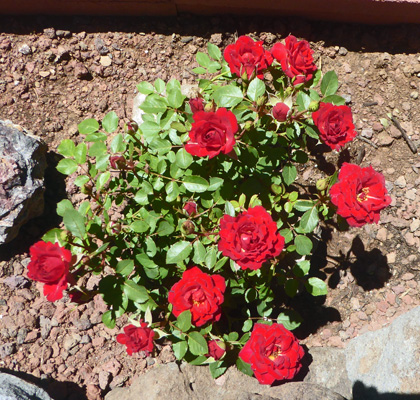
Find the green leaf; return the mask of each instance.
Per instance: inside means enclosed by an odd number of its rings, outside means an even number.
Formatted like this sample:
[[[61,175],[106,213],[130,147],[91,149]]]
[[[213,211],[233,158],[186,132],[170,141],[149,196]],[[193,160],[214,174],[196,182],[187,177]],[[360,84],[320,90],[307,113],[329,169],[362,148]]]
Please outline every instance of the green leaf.
[[[305,131],[307,135],[313,138],[318,140],[319,139],[319,135],[317,131],[314,129],[315,127],[307,125],[305,125]]]
[[[140,110],[141,109],[147,113],[154,114],[162,113],[166,111],[167,107],[167,103],[165,99],[156,94],[150,94],[140,106]]]
[[[235,217],[235,209],[233,205],[228,201],[225,204],[225,214],[229,215],[230,216]]]
[[[149,224],[144,221],[140,220],[137,220],[130,224],[130,229],[137,233],[142,233],[146,232],[149,228]]]
[[[124,142],[123,143],[123,138],[122,134],[117,134],[113,139],[110,146],[112,152],[115,153],[124,152],[126,148],[126,146]]]
[[[165,200],[170,203],[171,202],[172,202],[176,199],[179,194],[179,187],[177,183],[173,181],[171,181],[165,186],[165,190],[167,195]]]
[[[333,95],[335,94],[338,88],[338,78],[335,72],[336,71],[328,71],[324,76],[322,79],[321,86],[321,91],[324,96],[328,96]]]
[[[227,367],[224,363],[223,361],[217,361],[210,364],[209,365],[210,372],[212,376],[213,379],[215,379],[219,377],[225,373],[227,369]]]
[[[138,91],[139,92],[146,95],[153,93],[155,91],[153,86],[151,83],[147,82],[141,82],[136,86]]]
[[[215,265],[213,269],[213,272],[216,272],[223,267],[226,262],[227,262],[229,258],[227,257],[222,257]]]
[[[202,243],[201,242],[197,240],[193,245],[194,251],[193,262],[196,264],[202,264],[205,258],[206,254],[206,250]]]
[[[314,202],[310,200],[297,200],[294,204],[294,208],[298,210],[299,211],[303,212],[313,208],[314,206]]]
[[[63,214],[63,221],[66,228],[68,230],[76,237],[83,238],[86,232],[85,221],[84,216],[80,214],[77,210],[73,209],[66,209]]]
[[[305,286],[307,290],[311,295],[315,296],[326,295],[328,291],[328,289],[326,283],[320,279],[315,277],[310,277],[306,283],[305,281]]]
[[[215,90],[213,94],[213,98],[216,103],[218,107],[228,107],[226,108],[234,107],[238,104],[243,100],[243,96],[242,92],[240,88],[232,85],[228,85],[226,86],[222,86]]]
[[[186,341],[180,341],[172,344],[172,348],[175,356],[177,360],[182,360],[186,353],[188,349],[188,345]]]
[[[305,212],[301,218],[299,225],[299,228],[305,233],[309,233],[313,231],[316,227],[318,224],[319,220],[318,211],[317,207],[313,207],[313,208]]]
[[[107,154],[108,151],[105,143],[99,141],[92,144],[89,149],[89,155],[93,157],[99,157],[104,155]]]
[[[78,128],[80,134],[88,135],[89,134],[96,132],[99,128],[99,124],[97,120],[90,118],[92,119],[87,119],[79,123]]]
[[[217,259],[217,253],[218,251],[216,247],[214,246],[213,246],[208,249],[205,259],[205,263],[208,269],[212,269],[215,264]]]
[[[171,90],[168,90],[167,95],[168,102],[170,106],[177,109],[181,107],[184,101],[185,97],[182,93],[180,89],[176,88],[175,88]]]
[[[308,109],[309,105],[311,102],[311,98],[306,94],[302,92],[299,92],[298,96],[296,98],[296,103],[298,106],[298,111],[304,111]]]
[[[177,326],[181,331],[186,332],[191,328],[191,318],[192,316],[190,310],[186,310],[177,316]]]
[[[175,121],[170,124],[171,128],[176,130],[181,133],[185,133],[187,131],[186,127],[182,123]],[[181,143],[183,142],[178,142]]]
[[[290,331],[295,329],[300,326],[303,321],[303,318],[296,311],[292,310],[285,310],[279,314],[277,318],[277,323],[282,324],[286,329],[290,330]]]
[[[158,80],[157,78],[154,84],[154,88],[155,87],[157,92],[161,94],[165,91],[166,86],[164,81],[162,79],[158,78]]]
[[[307,237],[303,235],[297,235],[294,241],[296,248],[297,253],[301,255],[307,255],[311,253],[313,245],[312,246],[312,241]]]
[[[282,175],[284,182],[287,185],[291,185],[289,184],[293,183],[296,178],[297,174],[297,171],[295,166],[290,164],[284,166],[282,171]]]
[[[259,97],[260,97],[265,93],[266,89],[266,87],[263,81],[258,78],[254,78],[250,83],[248,87],[247,94],[248,98],[252,100],[253,101],[257,101]]]
[[[193,73],[198,74],[203,74],[207,73],[207,70],[202,67],[195,67],[197,68],[193,68],[192,71]]]
[[[109,180],[111,175],[110,171],[106,171],[106,172],[100,174],[97,179],[96,186],[96,187],[99,192],[108,181]]]
[[[87,150],[87,146],[86,144],[82,142],[75,148],[74,157],[75,157],[75,161],[80,164],[84,164],[86,161]]]
[[[208,347],[207,342],[203,336],[198,332],[194,331],[193,331],[188,334],[188,344],[190,352],[194,355],[204,355],[208,353]]]
[[[149,121],[147,121],[143,123],[139,127],[147,142],[150,143],[153,139],[157,137],[158,133],[161,131],[161,127],[155,122]]]
[[[308,260],[300,260],[293,268],[293,272],[296,277],[303,277],[309,273],[310,267],[310,261]]]
[[[112,329],[114,328],[116,323],[116,319],[115,312],[112,310],[107,310],[102,316],[102,321],[107,328]]]
[[[68,139],[63,139],[57,149],[58,153],[66,157],[74,157],[75,151],[75,144],[72,140]]]
[[[208,41],[207,46],[208,52],[211,58],[212,58],[215,60],[220,60],[222,55],[221,50],[215,45],[209,42]]]
[[[149,296],[147,290],[144,286],[141,286],[130,280],[128,280],[124,282],[123,287],[123,291],[127,296],[128,298],[134,302],[139,303],[145,303],[148,299],[149,301]]]
[[[192,246],[190,242],[184,241],[179,241],[171,246],[168,251],[166,255],[166,263],[169,264],[175,264],[186,259],[188,257],[192,250]]]
[[[159,223],[159,225],[157,231],[156,231],[159,236],[167,236],[174,232],[175,229],[174,226],[167,221],[165,220],[164,220]]]
[[[207,190],[210,191],[214,191],[218,189],[223,185],[224,181],[224,179],[217,177],[211,177],[210,180],[210,184]]]
[[[115,131],[118,127],[119,119],[117,115],[114,111],[109,111],[105,116],[102,121],[102,125],[106,132],[111,133]]]
[[[206,191],[208,189],[209,185],[208,181],[201,177],[192,175],[190,176],[186,176],[184,179],[183,184],[188,191],[193,192],[201,193]]]
[[[299,283],[296,279],[288,279],[285,284],[285,291],[287,295],[288,296],[292,298],[297,294]]]
[[[116,267],[116,272],[126,277],[126,276],[130,275],[134,268],[134,261],[132,260],[123,260],[119,261]]]
[[[71,159],[63,158],[65,159],[60,160],[56,168],[59,172],[65,175],[69,175],[77,171],[78,166],[77,162]]]
[[[58,215],[60,215],[62,218],[66,210],[73,209],[75,209],[74,208],[71,202],[67,199],[62,199],[57,205],[56,211]]]
[[[341,105],[345,105],[346,103],[345,99],[343,97],[336,95],[331,95],[324,97],[322,100],[322,102],[327,103],[331,103],[338,106]]]
[[[202,67],[207,68],[211,61],[207,54],[201,52],[197,52],[196,57],[197,63],[202,66]]]
[[[236,365],[239,371],[249,376],[253,376],[253,372],[250,364],[244,362],[239,356],[236,361]]]
[[[253,323],[251,319],[249,319],[245,321],[243,325],[242,330],[243,332],[247,332],[251,330],[252,329]]]
[[[193,156],[186,151],[185,148],[180,148],[182,149],[179,149],[176,155],[176,162],[179,167],[185,169],[189,167],[193,161]]]
[[[41,239],[45,242],[58,243],[62,246],[66,243],[64,240],[66,236],[66,232],[64,230],[57,228],[53,228],[44,234]]]

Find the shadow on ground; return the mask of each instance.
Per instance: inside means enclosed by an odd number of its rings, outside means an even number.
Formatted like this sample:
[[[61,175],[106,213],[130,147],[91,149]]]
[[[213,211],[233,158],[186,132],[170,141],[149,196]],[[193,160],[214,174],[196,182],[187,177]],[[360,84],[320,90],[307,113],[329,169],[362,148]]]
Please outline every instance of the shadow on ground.
[[[356,381],[353,387],[353,400],[420,400],[420,394],[407,394],[385,393],[379,393],[376,388],[372,387],[367,387],[361,381]]]

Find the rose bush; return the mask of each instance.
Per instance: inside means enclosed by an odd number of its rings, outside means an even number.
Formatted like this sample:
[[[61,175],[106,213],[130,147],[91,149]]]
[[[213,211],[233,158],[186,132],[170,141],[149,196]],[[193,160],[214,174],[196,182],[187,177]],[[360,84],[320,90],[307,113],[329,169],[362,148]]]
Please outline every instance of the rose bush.
[[[243,269],[248,269],[255,270],[260,268],[264,262],[279,255],[283,249],[285,240],[278,232],[277,225],[262,206],[251,208],[235,217],[224,215],[220,221],[220,240],[218,243],[218,248],[223,254],[236,262]]]
[[[312,116],[315,124],[319,130],[321,140],[333,150],[339,150],[344,144],[353,140],[357,134],[357,133],[353,124],[351,109],[347,106],[344,105],[340,106],[336,106],[330,103],[325,103],[321,102],[318,111],[314,112]]]
[[[333,185],[329,191],[332,203],[337,207],[337,213],[346,219],[350,226],[360,227],[368,223],[378,223],[380,215],[380,211],[386,207],[392,202],[385,186],[385,180],[382,174],[374,170],[371,166],[364,168],[354,164],[344,163],[341,168],[338,177],[338,182]]]
[[[253,371],[259,382],[263,384],[271,384],[276,381],[287,380],[293,379],[299,371],[301,367],[301,360],[304,355],[304,351],[295,336],[282,325],[278,324],[269,325],[257,323],[254,327],[249,340],[241,350],[238,356],[244,361],[250,364]]]
[[[136,88],[146,97],[141,105],[142,121],[127,121],[122,131],[119,117],[111,110],[100,123],[91,117],[77,126],[84,139],[77,144],[70,140],[63,140],[57,150],[63,157],[56,167],[65,175],[77,174],[73,182],[87,198],[75,207],[68,199],[58,203],[57,214],[63,217],[63,227],[54,229],[43,236],[44,244],[36,244],[32,250],[28,276],[44,283],[49,300],[58,300],[70,282],[70,299],[85,302],[100,292],[109,309],[101,316],[107,327],[114,328],[118,319],[128,313],[132,322],[116,340],[127,347],[128,355],[141,350],[152,353],[153,341],[171,343],[175,358],[197,365],[208,364],[213,377],[219,377],[234,362],[242,372],[255,375],[263,384],[293,378],[300,368],[303,351],[290,331],[302,324],[302,317],[291,305],[290,299],[308,293],[315,296],[327,294],[327,285],[311,271],[312,250],[319,239],[320,224],[326,227],[336,211],[355,226],[377,221],[381,209],[390,203],[382,176],[371,169],[346,164],[329,175],[316,167],[306,145],[311,144],[311,155],[325,148],[313,144],[323,142],[338,151],[356,135],[349,109],[338,92],[338,77],[332,70],[323,74],[315,65],[309,43],[291,36],[267,50],[261,41],[242,36],[223,51],[208,42],[207,53],[197,52],[198,93],[189,98],[184,95],[179,80],[142,82]],[[84,286],[91,274],[98,276],[99,284],[89,290]],[[303,173],[312,170],[307,179]]]
[[[149,325],[141,320],[139,322],[140,326],[136,326],[131,324],[124,327],[124,333],[118,334],[116,338],[117,342],[126,346],[127,354],[131,356],[132,354],[143,350],[146,354],[150,354],[153,350],[154,346],[153,340],[154,336],[154,331],[147,326]]]

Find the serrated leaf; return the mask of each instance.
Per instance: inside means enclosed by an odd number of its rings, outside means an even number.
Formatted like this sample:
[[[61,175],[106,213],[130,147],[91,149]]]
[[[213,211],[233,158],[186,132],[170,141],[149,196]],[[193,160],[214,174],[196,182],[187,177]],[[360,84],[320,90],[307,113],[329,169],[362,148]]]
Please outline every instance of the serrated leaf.
[[[210,372],[212,376],[213,379],[215,379],[219,377],[225,373],[227,369],[227,367],[224,363],[223,361],[217,361],[210,364],[209,365]]]
[[[64,230],[57,228],[53,228],[44,234],[41,239],[45,242],[58,243],[62,246],[66,243],[64,241],[66,234]]]
[[[313,208],[314,206],[314,202],[310,200],[297,200],[294,204],[294,208],[299,211],[303,212]]]
[[[186,151],[185,148],[180,148],[182,149],[179,149],[176,155],[176,162],[179,167],[185,169],[189,167],[193,161],[193,156]]]
[[[201,52],[197,52],[196,56],[196,60],[199,65],[205,68],[207,68],[211,61],[207,54]]]
[[[146,232],[149,228],[149,224],[144,221],[140,220],[137,220],[130,224],[130,229],[137,233],[142,233]]]
[[[165,91],[166,86],[164,81],[162,79],[158,78],[158,80],[157,78],[154,84],[154,88],[155,87],[157,92],[161,94]]]
[[[119,119],[117,115],[114,111],[109,111],[105,116],[102,121],[102,125],[106,132],[111,133],[115,131],[118,127]]]
[[[324,76],[322,79],[321,86],[321,91],[324,96],[328,96],[333,95],[335,94],[338,88],[338,78],[335,72],[336,71],[328,71]]]
[[[313,207],[313,208],[305,212],[301,218],[299,225],[299,228],[305,233],[309,233],[313,231],[316,227],[318,224],[319,220],[318,211],[317,207]]]
[[[188,346],[191,353],[198,356],[207,354],[208,352],[208,347],[207,342],[203,336],[198,332],[194,331],[193,331],[188,334]]]
[[[253,372],[250,364],[244,362],[239,356],[236,361],[236,365],[239,371],[249,376],[253,376]]]
[[[75,161],[80,164],[84,164],[86,161],[87,149],[87,145],[83,142],[76,146],[74,153]]]
[[[228,86],[223,86],[215,90],[213,94],[213,98],[216,103],[218,107],[228,107],[226,108],[234,107],[238,104],[243,100],[243,96],[242,92],[240,88],[232,85],[226,85]]]
[[[89,134],[96,132],[99,128],[99,122],[92,118],[91,119],[87,119],[78,124],[78,130],[80,134],[88,135]]]
[[[186,176],[183,181],[183,184],[188,191],[193,192],[200,193],[204,192],[208,189],[209,185],[208,181],[201,177],[192,175],[190,176]]]
[[[294,182],[295,178],[296,180],[297,172],[296,167],[293,165],[285,165],[283,168],[282,172],[282,176],[285,184],[288,185],[289,185]]]
[[[207,253],[205,259],[205,265],[206,265],[208,269],[212,269],[216,262],[217,258],[217,253],[218,251],[214,245],[207,250]]]
[[[319,140],[319,135],[317,131],[314,129],[316,128],[308,125],[305,125],[305,131],[307,135],[315,139]]]
[[[247,94],[248,98],[252,100],[253,101],[257,101],[259,97],[260,97],[265,93],[266,87],[263,81],[258,78],[254,78],[250,83],[248,87]]]
[[[180,108],[182,105],[184,101],[185,97],[181,92],[181,90],[177,88],[175,88],[171,90],[168,90],[167,95],[168,102],[170,106],[176,109]]]
[[[85,221],[84,216],[80,214],[77,210],[73,209],[66,209],[63,214],[63,221],[66,228],[68,230],[76,237],[83,238],[86,232]]]
[[[188,257],[192,250],[192,246],[190,242],[184,241],[179,241],[171,246],[168,251],[166,255],[166,263],[169,264],[175,264],[186,259]]]
[[[301,255],[307,255],[311,253],[313,245],[312,246],[312,241],[307,237],[303,235],[297,235],[294,241],[296,248],[297,253]]]
[[[210,179],[209,186],[207,190],[210,191],[214,191],[218,189],[223,185],[224,181],[224,179],[217,177],[211,177]]]
[[[186,332],[191,328],[191,318],[192,316],[190,310],[186,310],[177,316],[177,326],[181,331]]]
[[[221,50],[215,45],[209,42],[208,41],[207,46],[208,52],[211,58],[212,58],[215,60],[220,60],[222,55],[221,52]]]
[[[96,186],[97,190],[100,191],[106,183],[107,183],[111,176],[110,171],[106,171],[106,172],[100,174],[97,179]]]
[[[109,310],[102,314],[102,321],[106,327],[110,329],[114,329],[116,323],[116,319],[115,312],[112,311],[114,310]]]
[[[326,283],[320,279],[315,277],[310,277],[306,283],[305,281],[305,286],[308,292],[314,296],[326,295],[328,291],[328,289]]]
[[[74,157],[75,151],[75,144],[72,140],[68,139],[63,139],[57,149],[58,153],[66,157]]]
[[[338,106],[343,105],[347,104],[346,103],[345,99],[343,97],[336,95],[331,95],[324,97],[322,100],[322,102],[327,103],[331,103]]]
[[[202,264],[205,258],[206,254],[206,250],[204,246],[201,242],[197,240],[194,244],[193,246],[194,250],[193,262],[196,264]]]
[[[134,261],[132,260],[123,260],[119,261],[116,267],[116,272],[124,276],[126,276],[130,275],[134,268]]]
[[[153,93],[155,90],[152,84],[148,82],[141,82],[136,86],[138,91],[139,92],[146,95]]]
[[[140,303],[144,303],[149,300],[149,296],[147,290],[144,286],[139,285],[134,282],[130,280],[126,280],[128,281],[125,281],[122,288],[124,293],[127,295],[128,299],[132,300],[133,302]]]
[[[78,165],[76,161],[71,159],[63,158],[65,159],[60,160],[56,167],[57,170],[61,173],[65,175],[69,175],[77,171]]]
[[[126,147],[125,143],[124,143],[122,134],[117,134],[113,139],[110,146],[112,152],[115,153],[121,153],[125,151]]]
[[[192,71],[193,73],[198,74],[203,74],[207,73],[206,69],[205,69],[202,67],[195,67],[197,68],[193,68]]]
[[[154,114],[162,113],[166,111],[167,109],[167,104],[166,99],[163,98],[156,94],[150,94],[140,106],[140,110],[141,109],[147,113]]]
[[[300,326],[303,321],[303,318],[296,311],[290,310],[285,310],[278,315],[277,319],[277,323],[282,324],[286,329],[290,330],[290,331],[295,329]]]
[[[306,276],[309,272],[310,268],[310,261],[308,260],[301,260],[303,261],[299,261],[293,268],[293,272],[296,277],[302,277]]]
[[[160,222],[158,228],[156,232],[159,236],[168,236],[172,233],[173,233],[175,229],[174,226],[167,221],[165,220],[164,220]]]
[[[186,353],[188,349],[188,345],[186,341],[180,341],[172,344],[172,348],[175,356],[177,360],[182,360]]]
[[[235,216],[235,209],[233,205],[228,201],[225,204],[225,214],[226,214],[233,217]]]

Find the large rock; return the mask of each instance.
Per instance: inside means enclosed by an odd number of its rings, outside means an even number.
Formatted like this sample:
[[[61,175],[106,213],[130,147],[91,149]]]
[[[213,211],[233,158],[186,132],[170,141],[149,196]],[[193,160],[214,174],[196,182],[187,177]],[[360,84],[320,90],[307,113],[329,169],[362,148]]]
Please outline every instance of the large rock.
[[[46,167],[46,146],[38,139],[32,136],[19,126],[13,124],[9,121],[0,121],[0,245],[8,242],[16,237],[22,225],[32,218],[42,215],[44,207],[44,171]]]
[[[412,395],[416,394],[420,397],[420,307],[417,307],[395,319],[389,326],[373,332],[368,332],[351,340],[345,349],[325,348],[318,348],[310,350],[313,360],[309,368],[309,374],[305,377],[305,382],[317,383],[337,392],[346,397],[352,397],[365,400],[378,398],[378,393],[391,393]],[[357,397],[356,392],[360,393]]]
[[[287,383],[280,386],[272,387],[260,385],[256,379],[243,374],[235,368],[231,368],[222,376],[215,381],[211,376],[207,366],[200,367],[183,364],[179,368],[176,362],[164,365],[159,365],[141,376],[129,388],[116,388],[106,395],[105,400],[136,400],[140,399],[155,400],[167,399],[188,400],[296,400],[345,400],[343,397],[318,385],[299,382]]]
[[[28,382],[13,375],[5,373],[0,373],[0,400],[52,400],[50,396],[42,389],[33,384],[29,383]]]

